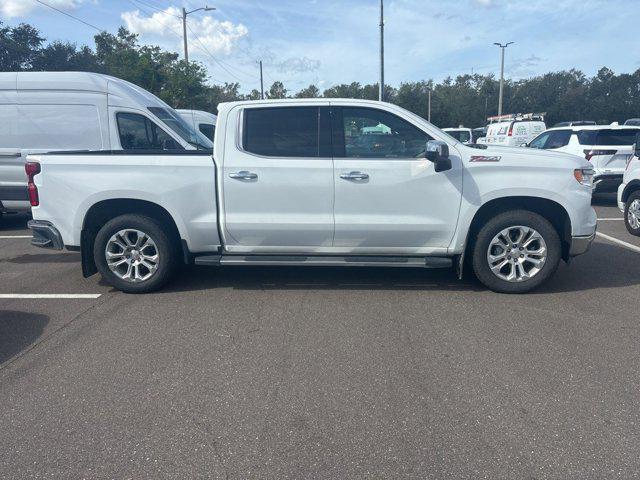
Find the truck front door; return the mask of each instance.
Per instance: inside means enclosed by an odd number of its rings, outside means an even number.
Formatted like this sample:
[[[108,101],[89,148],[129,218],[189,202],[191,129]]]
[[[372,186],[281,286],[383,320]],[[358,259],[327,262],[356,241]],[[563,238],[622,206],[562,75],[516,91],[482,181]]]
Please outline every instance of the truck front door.
[[[425,144],[431,137],[412,123],[390,112],[376,107],[332,107],[335,174],[335,226],[334,247],[356,253],[371,253],[400,254],[445,252],[455,232],[460,205],[462,188],[461,161],[456,152],[451,150],[452,170],[436,173],[433,163],[424,158]]]

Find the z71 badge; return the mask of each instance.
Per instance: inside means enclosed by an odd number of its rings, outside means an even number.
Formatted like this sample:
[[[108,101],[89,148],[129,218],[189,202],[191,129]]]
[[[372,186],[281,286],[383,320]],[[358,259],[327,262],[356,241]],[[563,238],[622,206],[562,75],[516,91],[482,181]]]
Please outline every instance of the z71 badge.
[[[501,160],[501,156],[471,156],[470,158],[470,162],[498,162]]]

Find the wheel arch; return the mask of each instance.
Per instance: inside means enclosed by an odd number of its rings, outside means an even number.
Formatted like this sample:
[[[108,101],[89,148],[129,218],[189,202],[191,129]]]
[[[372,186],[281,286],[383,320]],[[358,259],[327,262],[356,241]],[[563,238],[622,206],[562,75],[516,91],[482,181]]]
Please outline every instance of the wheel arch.
[[[625,203],[629,198],[631,194],[639,190],[640,190],[640,180],[636,179],[635,179],[631,181],[630,181],[624,189],[622,193],[621,200]]]
[[[157,220],[168,229],[169,235],[181,246],[186,263],[189,261],[188,249],[182,240],[177,226],[171,214],[164,208],[156,203],[145,200],[125,198],[118,198],[99,201],[91,206],[87,211],[83,219],[80,245],[83,276],[88,277],[98,272],[93,256],[93,244],[100,227],[108,221],[121,215],[130,214],[141,214]]]
[[[468,231],[465,252],[466,257],[470,253],[482,225],[489,219],[501,213],[511,210],[527,210],[538,214],[550,221],[557,232],[561,241],[562,249],[562,258],[566,261],[568,260],[572,237],[571,233],[572,229],[570,216],[566,209],[556,201],[541,197],[529,196],[510,196],[496,198],[484,203],[476,212],[472,220]]]

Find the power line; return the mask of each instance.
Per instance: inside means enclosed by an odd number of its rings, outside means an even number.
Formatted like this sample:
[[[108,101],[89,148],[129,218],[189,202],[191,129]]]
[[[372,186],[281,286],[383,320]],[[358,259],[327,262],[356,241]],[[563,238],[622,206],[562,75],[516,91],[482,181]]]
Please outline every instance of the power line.
[[[75,20],[100,32],[104,32],[105,30],[98,27],[75,16],[71,14],[57,8],[41,0],[35,0],[36,2],[53,10]]]
[[[236,68],[229,65],[229,68],[226,67],[224,61],[216,59],[206,46],[204,44],[199,37],[191,27],[187,23],[187,27],[194,37],[197,42],[202,46],[201,50],[205,51],[211,59],[233,77],[240,81],[244,81],[228,69],[232,68],[245,75],[251,78],[255,79],[259,78],[253,75],[250,75]]]
[[[151,14],[146,10],[144,8],[137,6],[134,2],[137,0],[129,0],[130,4],[131,3],[139,8],[148,15],[149,15],[149,18],[153,20],[160,25],[176,35],[177,36],[181,38],[183,36],[169,26],[164,23],[160,21]],[[210,76],[209,78],[215,83],[222,85],[224,83]],[[198,47],[197,44],[196,47]]]

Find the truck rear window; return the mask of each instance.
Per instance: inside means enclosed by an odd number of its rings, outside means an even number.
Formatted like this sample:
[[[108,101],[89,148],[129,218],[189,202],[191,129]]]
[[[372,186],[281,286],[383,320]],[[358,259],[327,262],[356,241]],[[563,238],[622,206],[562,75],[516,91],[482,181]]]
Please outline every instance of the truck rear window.
[[[260,155],[278,157],[319,157],[319,107],[277,107],[275,108],[247,108],[244,112],[243,147],[245,151]]]
[[[604,129],[602,130],[584,130],[577,132],[578,141],[582,145],[587,145],[622,146],[631,145],[635,143],[636,134],[640,133],[640,129]]]

